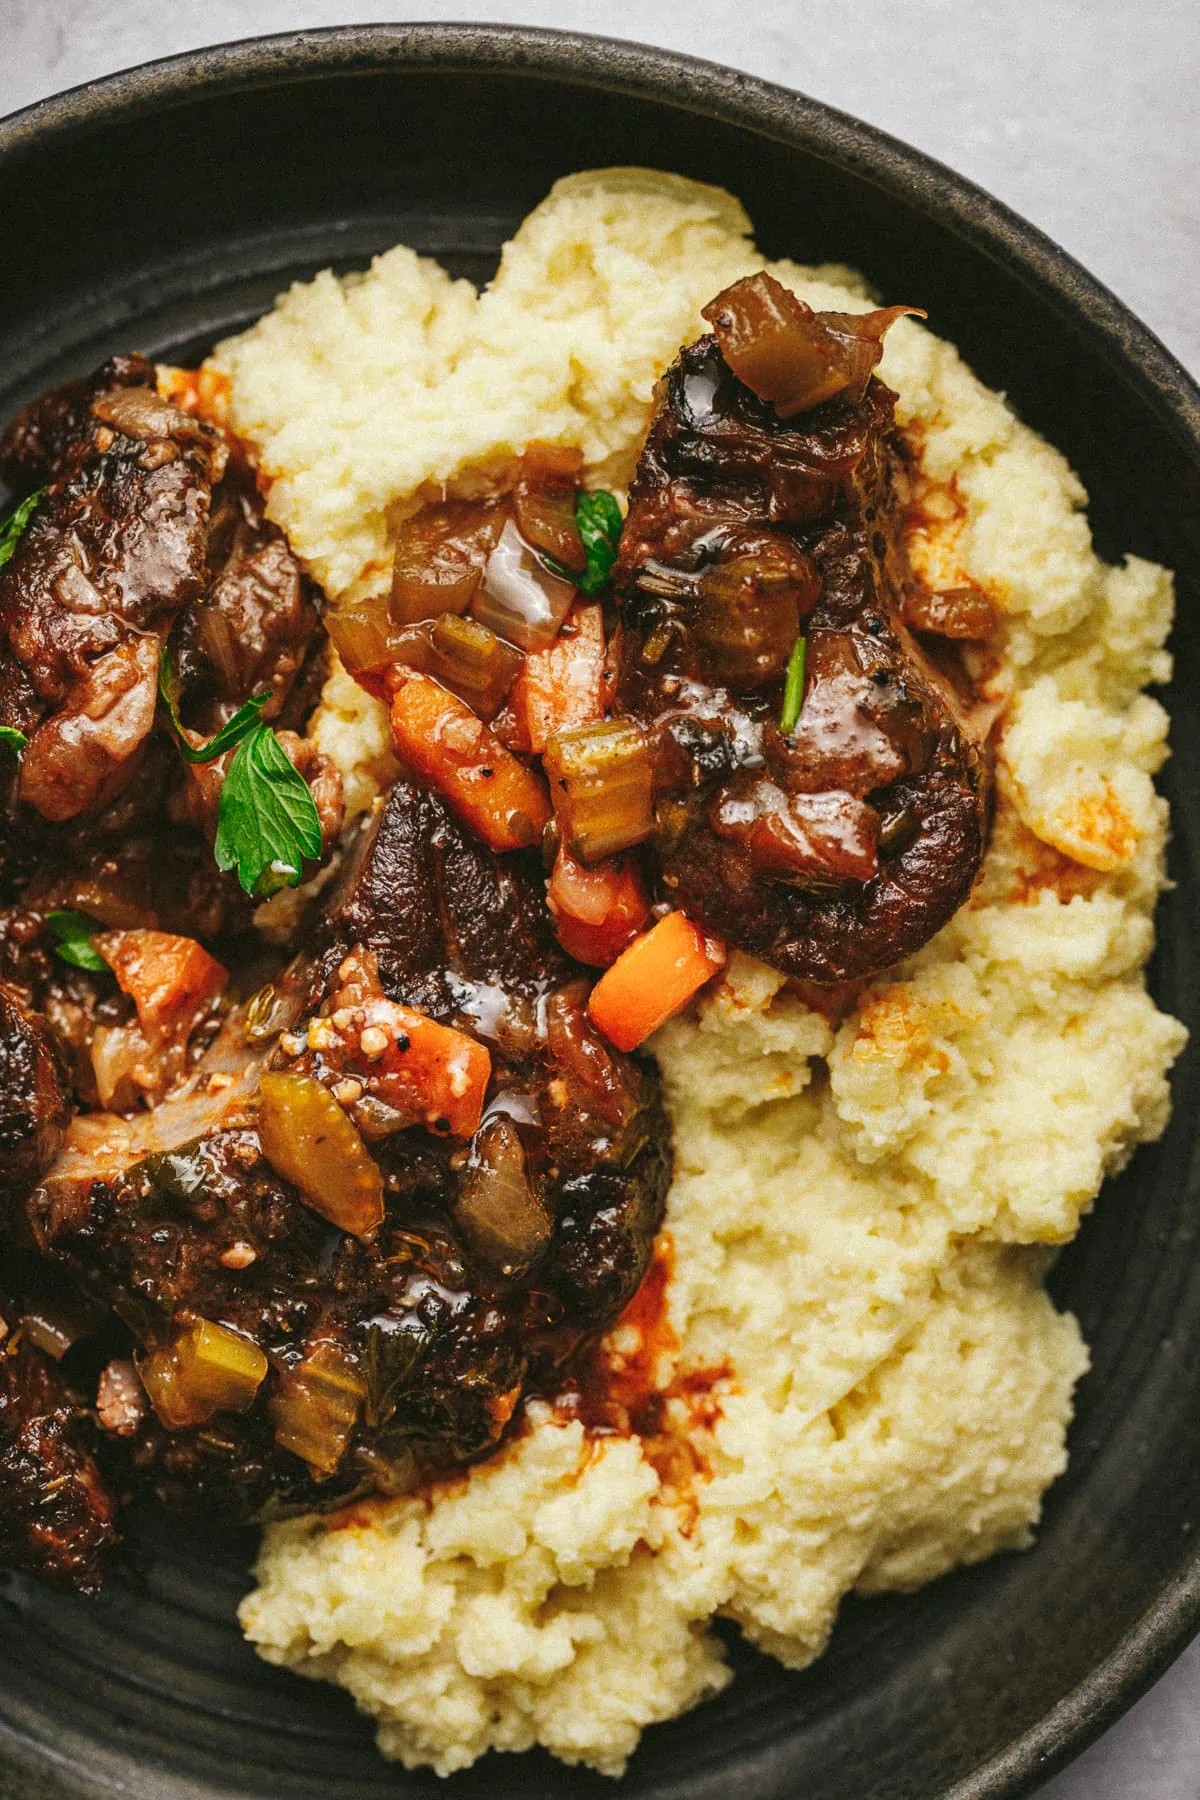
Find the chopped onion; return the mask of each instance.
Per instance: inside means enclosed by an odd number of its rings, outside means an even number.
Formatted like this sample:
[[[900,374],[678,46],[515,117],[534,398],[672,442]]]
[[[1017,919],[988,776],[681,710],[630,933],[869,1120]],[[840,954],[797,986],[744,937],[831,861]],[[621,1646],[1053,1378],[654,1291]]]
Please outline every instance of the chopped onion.
[[[87,1335],[87,1328],[77,1320],[72,1320],[56,1309],[40,1306],[24,1313],[20,1320],[20,1327],[25,1337],[38,1349],[59,1362],[76,1341]]]
[[[111,1359],[99,1376],[97,1394],[97,1412],[100,1424],[104,1430],[118,1436],[127,1437],[135,1433],[146,1414],[146,1393],[132,1359]]]
[[[322,1341],[309,1350],[299,1364],[284,1373],[270,1407],[277,1445],[302,1458],[316,1477],[328,1476],[336,1470],[353,1430],[366,1390],[353,1358],[344,1347],[332,1341]]]
[[[481,589],[472,603],[473,617],[502,638],[528,652],[543,648],[554,640],[576,595],[574,584],[547,570],[513,521],[509,520],[488,560]]]
[[[478,501],[450,500],[423,509],[400,525],[394,554],[391,617],[398,626],[412,625],[447,612],[464,613],[478,589],[489,554],[494,548],[506,516],[505,503],[496,500]]]
[[[332,1095],[315,1077],[287,1071],[269,1071],[260,1079],[258,1131],[264,1155],[278,1173],[294,1184],[307,1205],[340,1229],[363,1237],[380,1224],[384,1215],[383,1182],[381,1171],[367,1150],[362,1135]]]
[[[433,624],[430,634],[430,655],[427,671],[469,704],[479,717],[490,720],[501,709],[522,667],[524,659],[521,653],[476,619],[445,613]]]
[[[572,853],[585,863],[591,864],[652,838],[656,827],[652,796],[653,767],[649,746],[640,727],[632,720],[622,718],[557,733],[546,745],[544,764],[561,830]]]
[[[889,326],[906,313],[926,316],[919,309],[897,306],[862,314],[817,313],[765,271],[732,284],[701,310],[713,327],[722,355],[735,375],[759,397],[772,403],[783,420],[839,395],[860,402],[872,373],[882,357],[882,340]]]
[[[158,1418],[168,1430],[179,1430],[204,1422],[219,1411],[245,1411],[251,1405],[268,1370],[267,1359],[259,1347],[238,1332],[203,1318],[197,1318],[174,1338],[170,1345],[151,1352],[139,1364],[139,1373]]]
[[[583,465],[582,453],[577,448],[533,442],[525,450],[513,495],[515,518],[522,535],[535,548],[572,571],[583,572],[587,561],[576,520],[576,498]]]
[[[456,1217],[477,1253],[496,1271],[511,1279],[525,1273],[548,1243],[553,1223],[543,1201],[532,1191],[526,1168],[524,1152],[517,1127],[510,1118],[498,1114],[482,1126],[474,1141],[471,1163],[455,1206]]]

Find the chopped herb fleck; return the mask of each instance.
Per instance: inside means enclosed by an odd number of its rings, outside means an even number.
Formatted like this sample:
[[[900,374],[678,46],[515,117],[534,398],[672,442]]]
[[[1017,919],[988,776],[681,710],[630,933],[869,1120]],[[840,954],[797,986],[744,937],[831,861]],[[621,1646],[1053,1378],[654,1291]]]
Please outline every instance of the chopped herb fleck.
[[[804,689],[806,650],[806,637],[802,634],[797,637],[789,658],[780,721],[781,730],[786,736],[794,730],[802,708]]]
[[[80,913],[68,910],[57,910],[47,914],[47,922],[56,940],[55,953],[60,960],[74,967],[93,972],[108,972],[109,965],[93,946],[92,936],[103,928],[98,921]]]
[[[28,496],[17,506],[0,527],[0,567],[4,566],[11,558],[32,514],[45,491],[43,487]]]

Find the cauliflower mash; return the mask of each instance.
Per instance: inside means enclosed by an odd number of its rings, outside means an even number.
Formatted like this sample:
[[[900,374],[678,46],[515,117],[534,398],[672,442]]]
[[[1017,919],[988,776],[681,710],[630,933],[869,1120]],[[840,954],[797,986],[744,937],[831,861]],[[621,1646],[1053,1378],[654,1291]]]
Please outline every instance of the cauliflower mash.
[[[241,1623],[264,1658],[343,1685],[375,1720],[384,1753],[449,1774],[489,1750],[533,1746],[618,1776],[644,1727],[695,1705],[730,1679],[712,1617],[734,1618],[751,1641],[795,1668],[821,1653],[843,1595],[917,1586],[954,1566],[1028,1544],[1046,1486],[1063,1470],[1072,1390],[1088,1359],[1075,1320],[1057,1312],[1041,1286],[1051,1248],[1070,1240],[1106,1176],[1164,1128],[1183,1027],[1157,1009],[1143,985],[1168,819],[1151,780],[1166,755],[1167,715],[1142,689],[1169,675],[1170,574],[1134,556],[1111,568],[1094,555],[1077,477],[933,332],[906,318],[889,333],[881,375],[897,392],[919,473],[908,551],[935,584],[977,583],[1003,616],[1002,636],[974,668],[979,693],[996,711],[997,799],[991,843],[973,898],[919,954],[870,983],[841,1020],[809,1008],[782,977],[740,955],[705,998],[652,1039],[674,1123],[676,1168],[661,1247],[665,1316],[652,1331],[638,1303],[603,1346],[611,1373],[650,1353],[662,1399],[655,1434],[590,1437],[578,1417],[538,1401],[502,1452],[428,1491],[270,1529]],[[725,285],[762,267],[739,203],[717,190],[643,171],[605,171],[564,180],[522,225],[483,295],[402,246],[377,258],[367,274],[296,285],[255,328],[218,348],[213,366],[230,379],[230,417],[270,478],[269,511],[333,598],[386,586],[395,524],[426,497],[503,477],[531,438],[581,445],[591,481],[620,490],[632,476],[656,377],[702,325],[698,309]],[[335,668],[311,734],[344,771],[351,809],[361,811],[395,773],[383,709]],[[771,263],[771,271],[814,306],[863,310],[867,289],[847,270]]]

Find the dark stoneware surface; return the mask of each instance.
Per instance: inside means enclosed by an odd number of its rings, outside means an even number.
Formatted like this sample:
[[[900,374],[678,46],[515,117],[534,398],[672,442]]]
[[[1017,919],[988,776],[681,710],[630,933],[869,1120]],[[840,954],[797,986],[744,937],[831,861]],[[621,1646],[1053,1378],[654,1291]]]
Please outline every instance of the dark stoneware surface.
[[[0,210],[8,253],[0,293],[0,411],[118,347],[187,357],[256,314],[286,281],[329,262],[347,268],[400,238],[483,280],[505,235],[559,173],[607,162],[655,163],[728,185],[747,202],[766,252],[857,263],[889,299],[917,301],[1028,420],[1065,450],[1088,483],[1100,549],[1160,556],[1180,572],[1179,672],[1171,693],[1175,753],[1165,781],[1175,810],[1174,889],[1162,906],[1155,993],[1194,1028],[1200,991],[1191,925],[1200,891],[1200,735],[1195,704],[1200,664],[1190,632],[1200,591],[1200,395],[1157,341],[1049,242],[939,166],[826,108],[748,77],[635,46],[506,28],[395,26],[304,34],[195,54],[52,100],[0,126]],[[1094,1217],[1054,1272],[1056,1297],[1079,1312],[1095,1362],[1080,1392],[1070,1472],[1051,1492],[1036,1550],[946,1580],[912,1598],[847,1604],[827,1657],[793,1676],[728,1637],[739,1680],[716,1703],[646,1736],[623,1791],[676,1800],[991,1800],[1027,1792],[1134,1698],[1200,1622],[1200,1572],[1193,1540],[1200,1481],[1200,1269],[1195,1258],[1200,1058],[1189,1053],[1176,1071],[1176,1114],[1169,1135],[1104,1192]],[[144,1520],[108,1597],[92,1606],[0,1584],[0,1797],[4,1800],[214,1800],[351,1800],[441,1793],[544,1800],[613,1792],[611,1784],[540,1757],[493,1759],[447,1784],[383,1764],[344,1696],[264,1668],[240,1642],[232,1619],[253,1546]]]

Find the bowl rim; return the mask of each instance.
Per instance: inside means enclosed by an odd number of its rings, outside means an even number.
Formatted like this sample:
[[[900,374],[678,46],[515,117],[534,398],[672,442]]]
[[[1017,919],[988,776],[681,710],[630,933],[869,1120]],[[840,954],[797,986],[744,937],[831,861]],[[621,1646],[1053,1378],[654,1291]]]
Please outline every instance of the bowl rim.
[[[570,82],[664,104],[743,128],[849,169],[882,193],[916,207],[986,259],[999,264],[1062,319],[1083,326],[1111,369],[1144,399],[1175,444],[1200,468],[1200,383],[1128,306],[1049,236],[981,187],[931,156],[833,106],[752,74],[676,51],[601,35],[515,24],[417,21],[324,26],[248,37],[152,60],[61,91],[0,118],[0,160],[37,152],[39,144],[201,99],[271,85],[400,68],[496,72]],[[1200,1630],[1200,1549],[1180,1567],[1126,1637],[1036,1723],[945,1791],[942,1800],[1018,1800],[1079,1754],[1139,1698]]]

